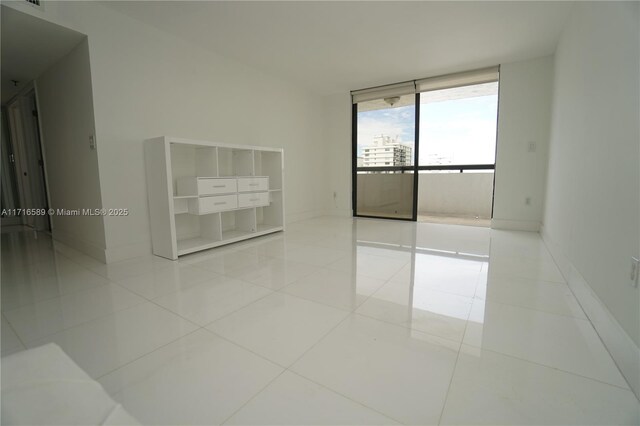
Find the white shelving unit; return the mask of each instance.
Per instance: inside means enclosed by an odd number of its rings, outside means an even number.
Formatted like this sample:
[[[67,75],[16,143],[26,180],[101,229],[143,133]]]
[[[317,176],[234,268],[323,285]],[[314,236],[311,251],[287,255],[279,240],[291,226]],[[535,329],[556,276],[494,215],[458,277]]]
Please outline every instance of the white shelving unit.
[[[153,251],[155,255],[175,260],[182,255],[284,230],[283,149],[222,144],[205,141],[183,139],[166,136],[147,140],[145,144],[145,156]]]

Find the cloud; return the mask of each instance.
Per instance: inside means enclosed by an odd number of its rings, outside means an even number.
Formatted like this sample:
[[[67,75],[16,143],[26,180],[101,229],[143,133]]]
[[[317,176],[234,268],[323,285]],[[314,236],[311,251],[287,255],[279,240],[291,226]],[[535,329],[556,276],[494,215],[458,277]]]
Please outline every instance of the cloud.
[[[357,141],[359,146],[363,146],[372,145],[374,137],[382,135],[394,137],[397,137],[400,142],[413,144],[414,135],[415,110],[413,105],[409,106],[364,112],[358,113],[358,136]]]

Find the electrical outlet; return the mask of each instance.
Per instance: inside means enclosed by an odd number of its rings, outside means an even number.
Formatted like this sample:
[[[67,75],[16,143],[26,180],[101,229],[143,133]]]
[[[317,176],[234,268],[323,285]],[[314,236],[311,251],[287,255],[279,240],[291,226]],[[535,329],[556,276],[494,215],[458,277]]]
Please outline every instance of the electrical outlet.
[[[640,261],[638,258],[632,257],[631,260],[631,267],[630,278],[632,287],[637,288],[638,288],[638,284],[640,272]]]
[[[89,146],[91,150],[95,150],[96,148],[96,142],[95,137],[94,135],[90,135],[89,138]]]

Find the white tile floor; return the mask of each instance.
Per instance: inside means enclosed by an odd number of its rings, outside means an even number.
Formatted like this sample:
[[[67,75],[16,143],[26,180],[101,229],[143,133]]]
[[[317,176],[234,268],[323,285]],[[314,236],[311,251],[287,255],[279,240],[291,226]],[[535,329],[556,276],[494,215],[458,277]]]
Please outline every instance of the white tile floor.
[[[286,232],[184,257],[178,263],[151,256],[105,265],[36,233],[18,232],[2,233],[2,356],[54,341],[144,424],[639,424],[640,406],[569,289],[538,235],[461,226],[323,217],[290,225]]]

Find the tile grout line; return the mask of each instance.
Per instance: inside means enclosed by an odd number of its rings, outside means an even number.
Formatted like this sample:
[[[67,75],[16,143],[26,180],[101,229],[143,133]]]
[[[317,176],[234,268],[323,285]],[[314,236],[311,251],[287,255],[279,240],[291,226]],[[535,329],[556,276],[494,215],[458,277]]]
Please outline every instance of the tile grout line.
[[[487,278],[500,279],[516,279],[526,281],[535,282],[539,282],[543,284],[558,286],[568,286],[566,281],[561,282],[559,281],[552,281],[536,278],[526,277],[512,273],[503,273],[499,272],[489,275],[487,270]]]
[[[440,413],[437,423],[439,426],[442,422],[442,418],[444,414],[451,389],[453,381],[462,349],[462,347],[471,315],[472,313],[472,306],[467,316],[463,333],[462,334],[462,338],[459,344],[455,362],[452,371],[450,380],[447,389]],[[481,277],[480,275],[476,283],[476,287],[474,291],[474,296],[480,281]]]
[[[573,372],[569,371],[556,367],[544,364],[516,356],[496,350],[492,349],[483,348],[475,345],[463,342],[462,344],[478,350],[489,352],[502,356],[520,361],[525,363],[530,364],[559,372],[602,384],[608,386],[616,388],[621,390],[628,391],[633,393],[630,388],[625,388],[615,384],[603,381],[602,380],[586,376]]]
[[[248,352],[258,357],[267,362],[285,370],[287,369],[287,367],[260,354],[251,349],[244,346],[243,345],[233,341],[228,338],[213,331],[203,326],[201,329],[220,339],[225,341],[230,344]]]
[[[2,316],[9,327],[13,332],[16,336],[19,342],[25,350],[28,348],[24,341],[23,340],[17,332],[13,326],[4,313],[2,313]]]
[[[178,317],[179,318],[191,324],[197,327],[192,331],[182,335],[143,354],[95,378],[96,381],[103,377],[116,371],[144,357],[149,355],[158,350],[198,331],[204,328],[204,327],[172,311],[141,295],[137,295],[146,300],[146,302],[139,303],[126,309],[133,308],[137,307],[144,303],[150,303],[163,310]],[[114,284],[128,291],[132,291],[127,289],[118,282],[114,282]],[[109,314],[112,315],[116,312]],[[119,312],[125,309],[121,309]],[[131,293],[138,294],[133,292]]]
[[[572,320],[585,322],[591,324],[588,318],[579,318],[574,316],[557,313],[525,306],[517,305],[488,298],[483,299],[473,297],[474,301],[481,301],[493,303],[498,304],[504,306],[512,307],[529,311],[551,315],[555,317],[565,318],[572,319]]]
[[[206,285],[210,283],[209,281],[206,280],[196,283],[192,286],[186,289],[182,289],[163,294],[151,299],[147,297],[128,289],[118,282],[112,283],[120,287],[137,295],[149,302],[160,308],[185,320],[195,325],[200,328],[205,328],[216,321],[240,310],[268,296],[274,292],[273,290],[269,293],[238,308],[204,325],[199,324],[177,312],[174,311],[156,302],[156,299],[181,292]],[[226,276],[227,275],[218,274],[219,276],[230,279],[239,281],[257,287],[266,288],[243,280]],[[214,271],[206,270],[210,273]]]
[[[377,321],[393,327],[418,333],[432,338],[444,340],[451,343],[455,345],[462,345],[462,338],[460,341],[456,341],[450,338],[440,336],[432,333],[417,329],[405,326],[401,324],[391,322],[374,317],[363,313],[354,311],[352,314],[358,316],[371,320]],[[463,320],[467,323],[469,321]],[[465,331],[466,329],[466,323],[465,325]],[[463,338],[464,336],[464,330],[463,332]]]
[[[93,290],[106,286],[110,284],[116,284],[109,280],[108,282],[80,290],[68,293],[60,294],[56,296],[49,298],[44,299],[29,303],[16,307],[8,309],[2,309],[3,313],[11,312],[28,307],[43,303],[52,301],[53,300],[80,294]],[[135,294],[135,292],[131,292]]]
[[[304,378],[337,394],[342,396],[347,399],[358,404],[376,412],[388,418],[401,424],[403,423],[392,417],[364,404],[325,385],[323,385],[291,369],[296,364],[307,354],[311,351],[331,334],[336,329],[353,315],[358,315],[354,312],[349,312],[345,317],[323,335],[311,346],[306,350],[289,365],[285,370]]]
[[[76,294],[101,287],[109,284],[110,283],[115,283],[104,277],[91,271],[88,271],[107,281],[106,283],[97,284],[97,285],[84,289],[61,294],[56,295],[58,296],[49,297],[39,300],[31,302],[26,303],[19,306],[8,309],[2,309],[2,312],[8,312],[32,306],[41,303],[54,300],[59,298]],[[46,278],[52,278],[47,276]]]
[[[254,300],[253,300],[246,304],[241,306],[236,309],[221,316],[200,327],[206,328],[218,321],[229,316],[254,304],[275,293],[276,291],[270,289],[270,292]],[[243,281],[244,282],[254,286],[269,290],[265,287],[260,286]],[[167,309],[169,308],[164,308]]]
[[[33,341],[47,338],[82,325],[84,325],[94,321],[102,319],[119,312],[137,307],[145,303],[150,302],[156,306],[196,326],[194,330],[178,337],[151,350],[139,356],[134,359],[123,364],[101,375],[92,379],[97,380],[134,362],[141,358],[150,354],[161,348],[162,348],[178,340],[204,328],[198,324],[171,311],[157,304],[150,300],[147,299],[142,302],[97,318],[75,325],[38,339],[34,339]],[[29,349],[29,347],[23,343],[25,349]],[[120,284],[114,283],[112,283],[118,285]]]
[[[353,402],[358,404],[401,424],[403,423],[392,417],[362,403],[327,386],[321,384],[291,369],[296,364],[308,353],[312,350],[324,340],[336,329],[353,315],[358,315],[355,311],[359,308],[357,307],[349,311],[345,310],[343,311],[348,313],[345,317],[323,335],[311,346],[292,362],[285,370],[297,375],[345,398]],[[363,304],[379,290],[378,289],[365,299],[359,306]],[[388,280],[379,287],[382,288],[388,281]],[[330,307],[335,309],[335,307],[331,306]],[[321,303],[319,302],[314,302],[315,303]],[[328,306],[330,305],[322,304]],[[300,298],[306,300],[306,299]]]
[[[387,414],[380,411],[352,398],[340,392],[314,380],[304,375],[293,370],[287,369],[288,372],[317,385],[358,405],[372,411],[400,424],[405,424],[405,423],[394,418]]]
[[[451,377],[447,389],[437,424],[440,425],[444,414],[451,389],[457,368],[462,349],[463,344],[466,333],[471,315],[473,307],[473,302],[466,319],[464,330],[462,334],[462,338],[459,345],[454,366],[452,370]],[[474,290],[474,299],[481,281],[482,277],[482,266],[476,282],[476,286]],[[491,250],[491,240],[489,240],[489,254]],[[487,263],[487,277],[488,275],[488,261]]]
[[[302,299],[303,300],[346,312],[350,314],[357,314],[357,310],[372,297],[380,291],[383,287],[389,283],[392,277],[385,281],[379,280],[384,282],[373,292],[370,295],[366,296],[364,300],[354,308],[347,309],[343,307],[339,307],[323,302],[315,300],[305,297],[298,295],[291,294],[284,291],[287,288],[292,286],[297,283],[303,279],[309,277],[315,273],[312,273],[280,288],[280,289],[273,291],[283,294],[296,298]],[[336,272],[343,272],[329,269],[325,267],[320,267],[323,271]]]
[[[237,409],[234,411],[220,423],[221,426],[224,425],[247,405],[261,394],[265,390],[275,381],[285,373],[288,369],[283,369],[282,371],[269,381]]]
[[[172,344],[181,339],[191,335],[201,330],[202,327],[195,329],[192,331],[180,336],[149,351],[113,369],[106,372],[99,376],[96,376],[93,380],[97,381],[121,369],[126,367],[131,364],[167,346]],[[118,393],[125,389],[118,390]]]
[[[130,292],[141,299],[141,301],[133,304],[113,311],[72,325],[61,329],[52,333],[38,337],[33,339],[26,340],[24,341],[29,343],[34,342],[39,340],[46,339],[50,337],[79,326],[87,324],[96,320],[103,319],[116,313],[124,311],[133,308],[137,307],[147,302],[147,300],[133,292]],[[25,348],[28,349],[31,348],[25,344]],[[5,317],[9,323],[13,326],[6,316]],[[55,300],[53,299],[49,299],[46,301]],[[116,283],[110,283],[116,285]],[[15,333],[19,336],[17,332]]]
[[[130,361],[123,364],[94,379],[98,380],[103,377],[129,365],[130,364],[155,352],[179,340],[199,331],[204,331],[233,345],[247,351],[260,358],[278,367],[283,369],[283,373],[287,368],[283,366],[237,343],[232,341],[225,337],[218,334],[207,328],[210,324],[218,320],[216,320],[204,326],[202,326],[162,306],[157,304],[151,300],[147,299],[147,301],[152,303],[162,309],[198,327],[191,332],[190,332],[170,341]],[[243,309],[245,307],[242,307],[237,310]]]

